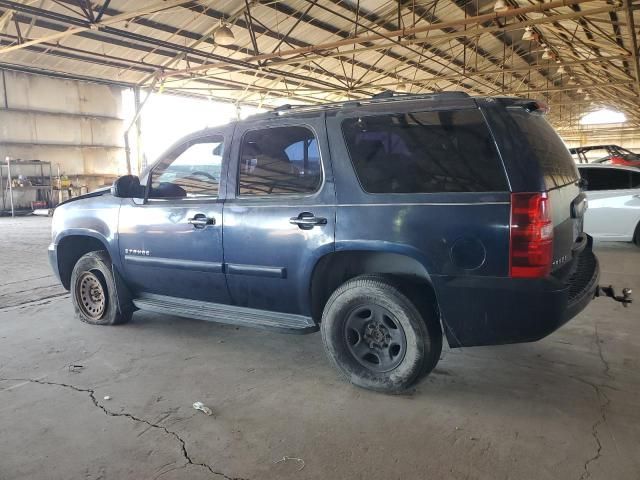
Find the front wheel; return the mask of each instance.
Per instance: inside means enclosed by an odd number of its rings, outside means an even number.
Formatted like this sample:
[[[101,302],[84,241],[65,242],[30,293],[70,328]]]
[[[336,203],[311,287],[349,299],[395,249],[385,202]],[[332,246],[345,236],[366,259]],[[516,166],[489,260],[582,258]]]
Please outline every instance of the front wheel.
[[[372,390],[393,393],[402,391],[430,372],[439,360],[442,346],[442,333],[433,308],[427,305],[420,309],[402,292],[401,287],[392,280],[377,276],[361,276],[347,282],[337,289],[328,300],[323,313],[321,328],[324,346],[330,360],[353,384]]]
[[[75,312],[77,318],[84,322],[95,325],[111,325],[123,323],[129,321],[133,312],[133,305],[118,305],[118,299],[109,256],[105,251],[93,251],[82,256],[75,265],[71,277],[71,294]]]

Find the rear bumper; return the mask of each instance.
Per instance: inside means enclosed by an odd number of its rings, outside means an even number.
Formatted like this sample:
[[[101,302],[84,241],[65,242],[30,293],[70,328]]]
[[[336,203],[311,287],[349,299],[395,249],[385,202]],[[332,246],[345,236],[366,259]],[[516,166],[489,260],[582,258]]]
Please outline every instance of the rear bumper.
[[[576,254],[567,279],[563,281],[552,276],[544,279],[516,279],[500,277],[433,277],[447,338],[451,347],[490,345],[536,341],[552,333],[582,311],[595,296],[599,279],[599,263],[592,250],[592,239],[588,236],[583,249]]]

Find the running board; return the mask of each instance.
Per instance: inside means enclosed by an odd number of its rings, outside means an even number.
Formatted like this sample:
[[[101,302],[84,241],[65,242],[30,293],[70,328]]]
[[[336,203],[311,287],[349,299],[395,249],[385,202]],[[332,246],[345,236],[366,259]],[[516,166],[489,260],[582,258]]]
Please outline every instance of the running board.
[[[284,333],[304,334],[318,331],[318,325],[309,317],[299,315],[261,310],[172,297],[152,294],[146,294],[138,298],[133,299],[133,303],[138,309],[152,312],[234,325],[260,328],[278,331]]]

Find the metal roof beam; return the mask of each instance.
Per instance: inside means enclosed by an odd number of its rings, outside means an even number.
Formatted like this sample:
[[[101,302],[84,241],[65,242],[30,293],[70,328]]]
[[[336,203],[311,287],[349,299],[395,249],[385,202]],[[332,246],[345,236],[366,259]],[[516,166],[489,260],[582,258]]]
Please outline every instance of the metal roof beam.
[[[593,2],[598,0],[556,0],[551,2],[513,9],[501,13],[485,14],[460,20],[428,25],[419,27],[407,28],[389,32],[385,32],[385,35],[375,34],[342,39],[342,40],[292,49],[284,51],[280,50],[276,52],[255,56],[243,60],[248,61],[252,61],[263,60],[301,54],[305,54],[319,51],[336,49],[338,47],[365,43],[377,40],[381,40],[387,37],[398,36],[404,37],[417,33],[422,33],[437,30],[441,30],[445,27],[454,26],[460,26],[484,22],[491,19],[506,16],[510,17],[533,12],[543,12],[552,9],[573,4],[577,4]],[[191,73],[216,67],[220,65],[209,65],[205,64],[194,68],[184,69],[182,73]]]
[[[144,8],[124,13],[118,16],[109,18],[98,23],[93,23],[87,22],[87,26],[80,26],[52,34],[20,44],[5,47],[0,49],[0,54],[16,51],[31,45],[58,40],[92,29],[101,28],[108,25],[128,20],[139,16],[146,15],[178,6],[188,2],[185,0],[165,0],[161,2],[153,4]],[[3,0],[0,4],[2,7],[16,10],[20,5],[15,2]]]
[[[181,53],[185,53],[193,57],[184,57],[194,63],[200,63],[204,60],[197,61],[196,57],[200,57],[206,61],[210,59],[223,61],[227,65],[236,65],[240,68],[244,67],[255,71],[260,70],[259,66],[237,60],[220,55],[216,55],[195,49],[149,37],[128,31],[106,26],[97,31],[91,30],[81,31],[77,35],[100,42],[115,44],[127,48],[139,50],[172,58]],[[36,19],[36,25],[42,28],[57,31],[61,33],[67,31],[68,25],[76,25],[80,23],[86,23],[84,20],[38,8],[25,5],[15,5],[16,10],[23,11],[30,16],[19,16],[18,19],[23,23],[31,23],[31,17]],[[280,75],[286,74],[292,78],[298,78],[302,81],[333,87],[334,85],[316,78],[299,75],[291,72],[279,72],[270,68],[271,74],[267,72],[260,73],[266,77],[273,79],[273,74]],[[0,0],[0,7],[8,8],[8,4],[16,3],[4,0]],[[154,49],[144,46],[144,44],[159,47]],[[25,42],[23,46],[32,46],[31,42]],[[42,18],[52,19],[55,21],[42,20]],[[122,39],[134,40],[134,43]]]
[[[632,49],[633,61],[636,83],[636,93],[640,96],[640,64],[638,47],[638,43],[635,26],[634,18],[634,14],[632,9],[630,0],[624,0],[624,4],[626,12],[631,48]]]
[[[390,41],[392,46],[399,46],[408,50],[412,53],[434,62],[443,67],[452,70],[456,69],[450,66],[452,64],[458,67],[464,67],[464,63],[444,51],[426,43],[423,46],[423,51],[419,51],[413,48],[409,45],[403,45],[400,40],[387,35],[383,37]],[[374,33],[378,33],[376,30],[357,21],[358,16],[386,30],[392,30],[397,28],[394,25],[379,17],[375,13],[359,10],[357,11],[349,5],[338,0],[328,0],[333,4],[345,9],[356,16],[355,26],[363,28]],[[389,51],[384,54],[403,64],[408,64],[411,68],[415,68],[424,72],[426,68],[418,62],[413,61],[404,55],[400,55]],[[430,57],[423,52],[425,47],[433,54],[449,63],[447,64]],[[349,19],[333,10],[323,6],[318,6],[344,19]],[[383,75],[388,76],[394,76],[388,69],[384,71]],[[457,78],[468,78],[464,73],[460,73]],[[478,88],[468,87],[464,87],[473,90],[482,93]],[[411,83],[411,79],[403,78],[404,83]],[[491,79],[485,79],[485,81],[498,85]],[[487,87],[487,85],[479,84],[479,86],[491,89],[495,87]],[[348,39],[348,34],[341,36]],[[402,3],[398,3],[399,9]],[[431,69],[428,73],[433,74]]]
[[[502,63],[498,59],[494,59],[490,53],[479,46],[478,42],[475,43],[471,40],[464,37],[455,37],[455,40],[461,44],[465,50],[469,49],[478,56],[492,64],[499,67]],[[435,15],[435,8],[433,12],[416,5],[414,1],[411,6],[409,3],[413,0],[404,0],[402,3],[410,12],[417,13],[420,18],[432,24],[442,23],[442,21],[439,17]],[[445,33],[452,33],[456,31],[455,27],[442,28]],[[530,83],[524,77],[519,79],[526,84]],[[505,88],[504,82],[498,83],[501,89]],[[465,63],[463,66],[464,69],[469,68]],[[466,17],[466,12],[463,7],[462,9],[465,13],[465,19]],[[454,1],[450,2],[455,5]]]
[[[304,22],[314,27],[345,39],[351,38],[349,34],[338,28],[325,22],[319,21],[313,17],[305,16],[303,19]],[[288,15],[296,15],[300,13],[296,10],[288,6],[281,3],[271,3],[261,5]],[[387,52],[387,56],[405,62],[418,66],[420,65],[403,56]],[[316,6],[325,10],[335,15],[341,16],[336,11],[319,4]],[[420,67],[424,71],[433,75],[438,72],[425,66]],[[377,34],[375,30],[358,22],[357,25],[369,31],[372,31]],[[389,72],[379,68],[375,72],[389,76]],[[470,90],[474,90],[478,93],[483,93],[469,85],[465,84],[464,87]],[[382,38],[393,41],[390,36],[379,34]],[[349,57],[341,57],[345,61],[350,61]],[[272,53],[277,56],[278,51]],[[344,4],[340,6],[346,8]],[[313,0],[304,0],[310,2]],[[403,81],[408,79],[402,78]],[[343,56],[346,53],[342,52]],[[371,65],[367,65],[369,68]]]

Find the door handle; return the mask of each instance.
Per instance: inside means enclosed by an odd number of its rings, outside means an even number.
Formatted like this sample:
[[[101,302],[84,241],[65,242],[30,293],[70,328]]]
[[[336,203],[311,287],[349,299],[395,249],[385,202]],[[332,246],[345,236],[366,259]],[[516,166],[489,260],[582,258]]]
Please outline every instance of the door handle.
[[[188,223],[193,225],[196,228],[204,228],[207,226],[216,224],[215,218],[211,217],[207,217],[203,214],[197,214],[192,218],[188,218]]]
[[[289,223],[297,225],[302,229],[307,230],[311,229],[315,226],[327,224],[327,219],[322,217],[315,217],[312,213],[308,212],[302,212],[296,217],[290,217]]]

